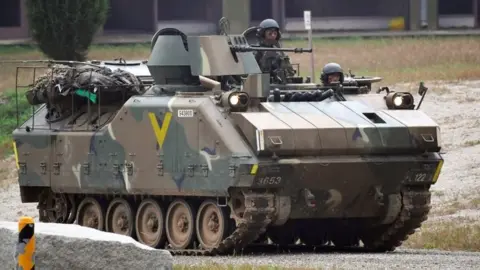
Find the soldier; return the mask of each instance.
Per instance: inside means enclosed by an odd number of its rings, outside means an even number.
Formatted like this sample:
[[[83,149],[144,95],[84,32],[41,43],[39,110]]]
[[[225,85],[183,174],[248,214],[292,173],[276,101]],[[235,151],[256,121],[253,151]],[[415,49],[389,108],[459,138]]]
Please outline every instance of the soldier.
[[[271,74],[275,82],[285,82],[286,78],[294,76],[295,72],[289,60],[289,57],[282,52],[271,52],[257,51],[255,53],[255,57],[262,71],[262,72]],[[281,37],[280,29],[278,23],[272,19],[265,19],[260,24],[257,30],[257,36],[261,47],[274,47],[281,48],[279,41]]]
[[[344,79],[344,75],[343,70],[339,64],[335,63],[332,62],[327,64],[323,67],[320,79],[321,79],[323,85],[330,85],[334,83],[343,83]]]
[[[257,30],[257,37],[258,37],[260,41],[260,45],[263,47],[275,47],[273,46],[280,48],[279,40],[281,39],[280,27],[276,21],[272,19],[264,19],[260,24]]]

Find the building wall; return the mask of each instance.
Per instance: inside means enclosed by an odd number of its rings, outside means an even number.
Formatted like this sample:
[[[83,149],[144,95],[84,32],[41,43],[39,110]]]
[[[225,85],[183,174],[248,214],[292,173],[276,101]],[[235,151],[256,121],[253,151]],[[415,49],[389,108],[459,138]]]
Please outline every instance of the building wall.
[[[334,17],[357,16],[405,16],[408,12],[408,0],[364,0],[360,1],[342,0],[324,0],[320,1],[316,0],[286,0],[286,18],[303,18],[303,10],[311,10],[312,14],[312,17]]]
[[[257,0],[258,1],[251,0],[250,3],[251,20],[254,21],[261,21],[267,18],[271,18],[272,16],[272,2],[274,1],[269,0],[265,0],[261,1]],[[290,1],[292,0],[289,0],[286,2]]]
[[[24,8],[25,0],[0,0],[0,39],[20,39],[28,37],[28,24]]]
[[[155,10],[152,10],[155,0],[143,0],[139,1],[125,0],[111,0],[109,14],[106,22],[104,26],[104,31],[119,31],[117,30],[132,32],[151,32],[156,30],[155,22]]]
[[[188,34],[198,34],[213,33],[217,31],[217,24],[222,14],[222,0],[177,0],[173,1],[169,0],[158,0],[158,20],[157,29],[168,27],[174,27]]]
[[[250,0],[250,25],[256,25],[265,18],[276,18],[286,31],[303,31],[303,10],[311,10],[313,19],[313,28],[317,30],[357,30],[364,29],[379,30],[388,28],[389,21],[395,17],[403,17],[408,21],[409,13],[409,0],[364,0],[360,1],[342,0]],[[187,33],[215,33],[218,29],[218,21],[222,16],[222,0],[140,0],[110,0],[111,8],[107,21],[104,27],[104,32],[141,33],[154,33],[158,28],[175,27]],[[480,17],[474,14],[480,13],[480,0],[438,0],[439,20],[440,27],[479,27]],[[28,37],[28,28],[24,5],[26,0],[0,0],[0,39],[19,39]]]
[[[469,15],[473,14],[473,3],[475,0],[443,0],[439,0],[438,9],[440,15],[448,15],[469,14]]]
[[[480,2],[480,1],[476,0],[438,0],[439,24],[439,28],[470,28],[475,27],[476,22],[475,19],[475,12],[474,8],[476,3]]]
[[[285,13],[286,17],[285,31],[304,31],[303,18],[303,14],[304,10],[310,10],[312,17],[312,29],[324,31],[347,30],[385,30],[389,28],[389,24],[392,19],[398,17],[403,17],[408,21],[409,7],[409,0],[365,0],[361,1],[339,0],[324,0],[320,1],[314,0],[286,0],[286,9]]]

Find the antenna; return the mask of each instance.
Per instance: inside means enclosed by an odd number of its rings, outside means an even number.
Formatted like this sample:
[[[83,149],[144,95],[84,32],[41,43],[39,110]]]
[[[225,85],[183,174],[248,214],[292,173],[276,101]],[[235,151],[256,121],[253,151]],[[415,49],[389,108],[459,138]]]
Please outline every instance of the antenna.
[[[416,110],[419,110],[420,107],[427,92],[428,88],[425,86],[423,80],[421,83],[420,81],[419,87],[418,94],[421,95],[421,98],[417,106]]]
[[[225,17],[222,17],[219,21],[220,34],[223,35],[225,35],[227,38],[227,43],[230,45],[232,45],[231,38],[229,35],[230,29],[230,24],[229,20]],[[232,54],[236,60],[236,58],[237,57],[234,51],[232,49]]]
[[[227,35],[228,37],[228,33],[230,32],[230,24],[229,20],[225,17],[222,17],[219,21],[220,34],[223,35]]]

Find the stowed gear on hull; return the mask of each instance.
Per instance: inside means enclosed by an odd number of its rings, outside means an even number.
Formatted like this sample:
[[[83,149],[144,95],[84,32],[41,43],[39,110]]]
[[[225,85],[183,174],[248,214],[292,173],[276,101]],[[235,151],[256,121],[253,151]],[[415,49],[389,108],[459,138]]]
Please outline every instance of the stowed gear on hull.
[[[93,104],[73,112],[71,116],[54,122],[45,120],[47,109],[43,107],[13,133],[19,171],[19,184],[23,202],[38,202],[41,221],[65,223],[77,222],[81,225],[130,236],[151,247],[168,249],[177,254],[229,254],[268,237],[276,244],[293,244],[299,239],[306,245],[323,245],[330,241],[337,246],[356,246],[361,239],[366,247],[384,251],[394,249],[426,219],[430,205],[430,187],[438,178],[443,161],[439,152],[439,126],[419,110],[390,110],[370,105],[368,96],[383,101],[382,95],[348,96],[338,102],[339,93],[316,102],[265,102],[270,91],[267,79],[261,74],[244,36],[215,36],[187,37],[176,29],[165,29],[157,33],[148,66],[155,84],[143,94],[131,97],[122,104]],[[241,91],[219,91],[217,79],[223,76],[240,76],[248,74]]]

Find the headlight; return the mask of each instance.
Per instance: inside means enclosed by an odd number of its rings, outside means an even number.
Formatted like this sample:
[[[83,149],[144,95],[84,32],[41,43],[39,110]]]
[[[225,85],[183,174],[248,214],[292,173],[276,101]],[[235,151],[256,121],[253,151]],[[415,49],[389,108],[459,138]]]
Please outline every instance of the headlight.
[[[228,107],[233,111],[242,111],[247,109],[250,101],[249,95],[245,92],[239,91],[229,91],[222,94],[222,106],[224,107]]]
[[[402,105],[403,101],[403,97],[399,96],[396,96],[393,100],[394,105],[397,106],[397,107]]]
[[[414,109],[415,105],[414,104],[414,98],[410,93],[406,92],[390,92],[385,98],[386,104],[388,109]]]
[[[239,99],[238,95],[233,95],[229,97],[229,102],[231,106],[235,106],[239,103]]]

